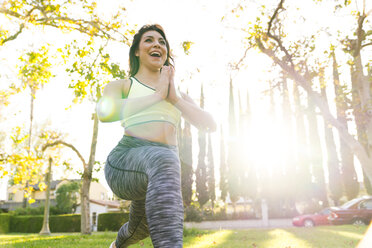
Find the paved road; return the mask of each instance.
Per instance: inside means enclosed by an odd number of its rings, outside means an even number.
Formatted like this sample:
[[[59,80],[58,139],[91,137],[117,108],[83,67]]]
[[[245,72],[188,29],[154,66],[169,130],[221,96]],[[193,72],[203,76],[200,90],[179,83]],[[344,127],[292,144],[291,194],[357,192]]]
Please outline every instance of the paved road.
[[[204,221],[199,223],[195,222],[185,222],[186,229],[187,228],[210,229],[238,229],[261,228],[282,228],[293,227],[291,219],[271,219],[266,222],[262,220],[237,220],[215,221]]]

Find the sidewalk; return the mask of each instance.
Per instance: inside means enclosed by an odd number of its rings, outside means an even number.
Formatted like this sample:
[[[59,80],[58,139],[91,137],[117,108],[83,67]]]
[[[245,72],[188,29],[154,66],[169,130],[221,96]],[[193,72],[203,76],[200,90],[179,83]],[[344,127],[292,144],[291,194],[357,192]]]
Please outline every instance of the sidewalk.
[[[254,220],[237,220],[215,221],[204,221],[199,223],[197,222],[185,222],[185,226],[186,228],[209,229],[213,230],[218,229],[239,229],[262,228],[284,228],[293,227],[292,223],[292,219],[269,219],[266,223],[260,219]]]

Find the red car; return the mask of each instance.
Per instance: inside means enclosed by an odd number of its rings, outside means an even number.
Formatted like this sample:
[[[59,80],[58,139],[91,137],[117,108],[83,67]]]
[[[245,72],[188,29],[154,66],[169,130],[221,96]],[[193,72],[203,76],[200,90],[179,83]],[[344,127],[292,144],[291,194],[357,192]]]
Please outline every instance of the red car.
[[[311,227],[321,225],[327,225],[330,223],[329,222],[328,218],[330,213],[330,209],[329,208],[325,208],[319,212],[313,214],[309,214],[297,216],[292,219],[292,223],[294,226],[298,226]]]
[[[332,207],[330,217],[329,215],[329,220],[331,224],[338,225],[350,224],[359,225],[367,225],[371,222],[372,218],[372,196],[365,196],[363,197],[356,198],[347,202],[339,207]]]

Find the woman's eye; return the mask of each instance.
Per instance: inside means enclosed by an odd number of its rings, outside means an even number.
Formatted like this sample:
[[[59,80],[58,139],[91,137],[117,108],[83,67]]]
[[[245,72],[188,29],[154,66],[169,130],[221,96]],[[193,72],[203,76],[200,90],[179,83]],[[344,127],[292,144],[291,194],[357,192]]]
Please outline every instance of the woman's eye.
[[[165,45],[166,44],[164,40],[159,41],[160,44]]]
[[[151,42],[153,40],[149,39],[146,39],[145,42]]]

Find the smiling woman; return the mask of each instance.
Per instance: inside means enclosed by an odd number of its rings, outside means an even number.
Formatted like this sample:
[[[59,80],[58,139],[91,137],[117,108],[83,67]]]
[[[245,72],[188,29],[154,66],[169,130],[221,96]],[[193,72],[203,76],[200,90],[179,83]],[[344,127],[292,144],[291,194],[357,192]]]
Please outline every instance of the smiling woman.
[[[215,131],[216,125],[212,116],[195,104],[193,100],[184,93],[177,93],[174,78],[174,68],[169,45],[161,25],[144,25],[134,36],[132,45],[129,52],[130,64],[130,78],[111,82],[104,89],[103,96],[97,104],[97,113],[100,120],[106,122],[121,121],[125,131],[125,135],[107,157],[105,168],[105,176],[108,184],[115,195],[126,200],[131,200],[130,215],[129,221],[120,228],[116,239],[109,248],[126,247],[136,243],[150,235],[154,247],[183,247],[183,208],[180,177],[180,162],[178,157],[177,138],[177,128],[181,115],[197,128],[208,131]]]

